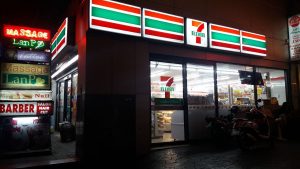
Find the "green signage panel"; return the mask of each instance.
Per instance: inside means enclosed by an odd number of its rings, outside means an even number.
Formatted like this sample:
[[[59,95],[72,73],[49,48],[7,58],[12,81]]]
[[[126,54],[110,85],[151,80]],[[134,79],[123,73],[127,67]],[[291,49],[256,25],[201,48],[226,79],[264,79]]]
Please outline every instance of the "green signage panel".
[[[49,70],[50,70],[48,65],[37,65],[29,64],[7,63],[2,63],[1,66],[1,88],[4,89],[50,89],[50,74]]]
[[[183,99],[173,98],[156,98],[154,99],[155,105],[183,105]]]

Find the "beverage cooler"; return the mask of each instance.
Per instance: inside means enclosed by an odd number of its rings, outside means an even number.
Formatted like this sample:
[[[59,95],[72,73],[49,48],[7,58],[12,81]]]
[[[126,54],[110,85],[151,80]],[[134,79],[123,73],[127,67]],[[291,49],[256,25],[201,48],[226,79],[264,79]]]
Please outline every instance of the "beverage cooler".
[[[0,104],[0,154],[3,155],[9,154],[28,153],[48,151],[49,153],[51,150],[50,123],[50,117],[53,111],[53,101],[30,101],[26,102],[22,101],[13,102],[5,101],[1,101]]]

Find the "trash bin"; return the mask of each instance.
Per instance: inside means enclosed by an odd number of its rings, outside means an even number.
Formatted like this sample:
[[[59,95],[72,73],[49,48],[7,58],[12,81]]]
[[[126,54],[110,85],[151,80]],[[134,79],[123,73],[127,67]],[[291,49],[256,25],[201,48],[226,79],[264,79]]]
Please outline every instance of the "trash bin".
[[[69,142],[74,140],[75,138],[75,129],[74,125],[73,125],[69,122],[62,122],[64,123],[60,123],[60,134],[61,142]]]

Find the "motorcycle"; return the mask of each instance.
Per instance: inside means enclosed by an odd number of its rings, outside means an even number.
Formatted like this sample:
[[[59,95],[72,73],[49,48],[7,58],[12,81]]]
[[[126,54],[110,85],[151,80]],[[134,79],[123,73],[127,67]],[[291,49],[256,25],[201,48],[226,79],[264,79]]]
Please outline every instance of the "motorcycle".
[[[233,125],[232,136],[236,136],[239,147],[243,150],[250,150],[260,146],[261,145],[266,143],[273,147],[274,143],[274,118],[267,113],[267,110],[265,110],[261,107],[257,107],[259,108],[253,108],[248,112],[246,113],[246,117],[244,118],[233,118]]]

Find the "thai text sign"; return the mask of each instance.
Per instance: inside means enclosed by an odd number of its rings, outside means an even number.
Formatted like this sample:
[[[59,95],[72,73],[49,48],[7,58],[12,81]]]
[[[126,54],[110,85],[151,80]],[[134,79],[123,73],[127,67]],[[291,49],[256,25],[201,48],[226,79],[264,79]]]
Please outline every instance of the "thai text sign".
[[[52,91],[38,90],[0,90],[0,100],[21,100],[26,101],[24,100],[29,100],[33,101],[33,100],[37,101],[44,100],[52,100]]]
[[[300,59],[300,14],[298,15],[293,16],[288,19],[289,36],[290,54],[291,60],[296,60]]]
[[[51,31],[42,29],[19,26],[5,25],[4,25],[3,29],[4,31],[4,36],[9,38],[26,39],[36,40],[49,41],[50,39],[50,32]]]
[[[50,69],[48,65],[37,65],[29,64],[7,63],[2,63],[1,66],[1,88],[4,89],[50,89]]]
[[[48,115],[52,114],[53,106],[52,102],[51,101],[49,102],[0,102],[0,116],[6,116],[27,115]]]
[[[5,53],[5,57],[10,60],[26,61],[43,62],[50,62],[50,54],[46,52],[38,51],[31,51],[21,50],[7,49]]]

